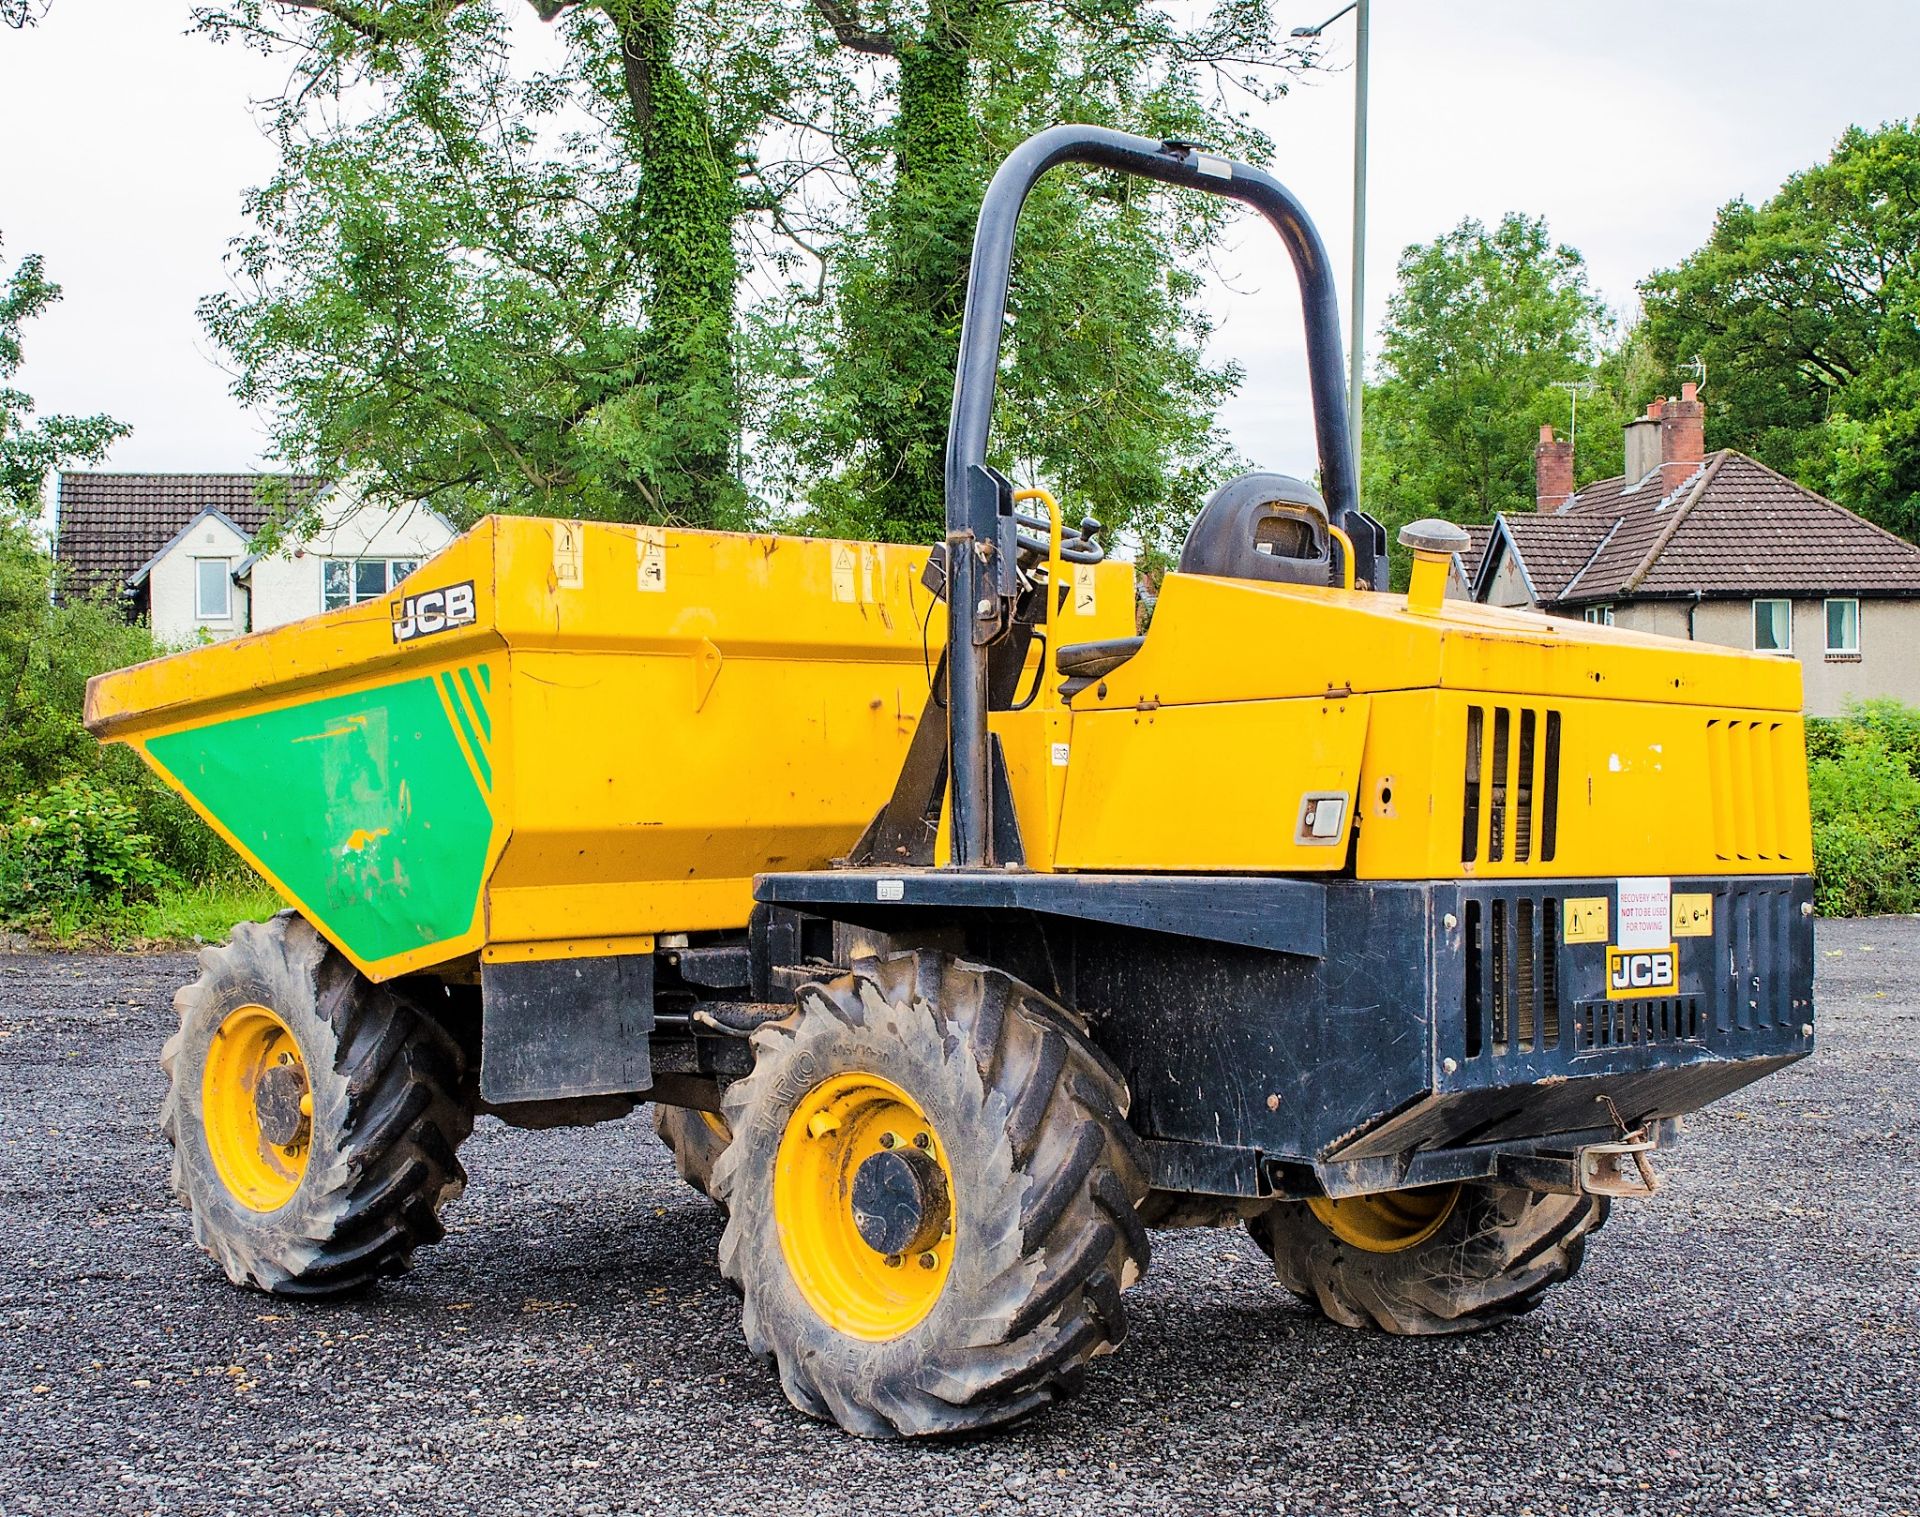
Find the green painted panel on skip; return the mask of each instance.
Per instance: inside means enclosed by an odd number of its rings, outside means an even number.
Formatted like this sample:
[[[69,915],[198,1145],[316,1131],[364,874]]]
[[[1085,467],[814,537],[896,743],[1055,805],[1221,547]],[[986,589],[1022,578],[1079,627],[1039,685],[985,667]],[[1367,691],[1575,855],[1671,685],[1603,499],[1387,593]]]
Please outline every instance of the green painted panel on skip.
[[[457,737],[430,676],[154,738],[149,752],[338,938],[365,962],[376,961],[459,936],[470,928],[479,896],[493,824],[488,802]]]

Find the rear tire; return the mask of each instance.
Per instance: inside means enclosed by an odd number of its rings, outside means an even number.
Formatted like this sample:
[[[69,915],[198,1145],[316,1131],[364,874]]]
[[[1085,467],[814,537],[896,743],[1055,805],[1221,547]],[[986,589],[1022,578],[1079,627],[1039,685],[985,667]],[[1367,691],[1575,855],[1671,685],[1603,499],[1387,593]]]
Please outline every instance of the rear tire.
[[[388,988],[369,981],[297,914],[283,911],[268,923],[241,923],[225,945],[200,951],[201,976],[174,995],[181,1029],[166,1043],[161,1062],[169,1081],[161,1125],[173,1148],[172,1187],[192,1213],[194,1237],[234,1282],[285,1295],[335,1295],[404,1269],[414,1249],[444,1236],[439,1213],[466,1182],[456,1151],[472,1128],[472,1111],[459,1097],[465,1070],[460,1047],[432,1019]],[[277,1100],[262,1094],[270,1074],[280,1081]]]
[[[1283,1202],[1248,1221],[1249,1234],[1272,1259],[1278,1283],[1342,1325],[1412,1336],[1458,1334],[1486,1329],[1535,1309],[1547,1288],[1571,1278],[1581,1266],[1587,1237],[1605,1222],[1609,1203],[1600,1197],[1547,1195],[1485,1181],[1461,1184],[1457,1200],[1426,1237],[1391,1251],[1362,1247],[1340,1237],[1309,1202]]]
[[[726,1090],[724,1113],[734,1136],[714,1171],[715,1196],[731,1210],[719,1250],[722,1272],[742,1289],[748,1347],[775,1360],[785,1392],[797,1408],[867,1437],[967,1433],[1019,1419],[1073,1392],[1088,1360],[1119,1345],[1127,1329],[1121,1293],[1146,1267],[1149,1241],[1137,1209],[1147,1190],[1141,1148],[1125,1121],[1129,1098],[1124,1082],[1072,1014],[1001,972],[930,951],[860,962],[850,974],[802,989],[795,1013],[753,1034],[754,1072]],[[884,1256],[858,1187],[886,1169],[919,1198],[907,1211],[915,1240]]]
[[[716,1114],[697,1109],[655,1103],[653,1120],[656,1133],[673,1157],[676,1171],[681,1179],[704,1196],[713,1199],[713,1170],[731,1137],[724,1120]]]

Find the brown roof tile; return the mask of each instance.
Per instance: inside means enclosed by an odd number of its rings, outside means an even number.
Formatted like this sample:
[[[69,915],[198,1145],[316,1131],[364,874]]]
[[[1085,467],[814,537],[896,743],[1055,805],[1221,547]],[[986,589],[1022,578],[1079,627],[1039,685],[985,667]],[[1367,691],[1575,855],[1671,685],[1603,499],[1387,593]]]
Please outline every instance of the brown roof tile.
[[[1588,485],[1552,516],[1520,514],[1503,518],[1538,595],[1545,602],[1575,603],[1647,597],[1859,594],[1920,597],[1920,549],[1740,453],[1725,450],[1708,456],[1699,470],[1670,492],[1664,491],[1658,471],[1630,486],[1620,476]]]
[[[64,567],[66,586],[82,594],[98,588],[116,591],[179,532],[208,507],[221,512],[249,537],[261,528],[285,488],[294,504],[304,503],[328,483],[320,476],[288,474],[155,474],[66,472],[59,479],[56,554]]]
[[[1509,537],[1515,544],[1533,589],[1542,600],[1556,599],[1574,577],[1586,567],[1614,529],[1613,519],[1596,516],[1571,519],[1518,514],[1504,519]]]

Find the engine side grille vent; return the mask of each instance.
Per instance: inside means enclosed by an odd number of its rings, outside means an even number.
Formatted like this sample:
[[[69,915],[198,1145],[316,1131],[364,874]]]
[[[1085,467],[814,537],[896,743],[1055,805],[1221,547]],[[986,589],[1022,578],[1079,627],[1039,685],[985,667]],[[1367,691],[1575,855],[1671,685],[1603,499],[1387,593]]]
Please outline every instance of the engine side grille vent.
[[[1780,722],[1710,719],[1706,731],[1715,856],[1724,861],[1763,861],[1790,857],[1788,840],[1795,835],[1789,791],[1797,765],[1790,728]]]
[[[1561,1012],[1555,955],[1560,904],[1556,898],[1521,898],[1465,901],[1465,1056],[1470,1060],[1490,1052],[1496,1059],[1512,1052],[1536,1052],[1560,1046]]]
[[[1698,996],[1583,1001],[1574,1008],[1575,1046],[1585,1050],[1672,1043],[1703,1038],[1708,1025]]]
[[[1468,705],[1463,769],[1462,862],[1517,863],[1552,863],[1557,847],[1561,720],[1560,711],[1472,704]]]

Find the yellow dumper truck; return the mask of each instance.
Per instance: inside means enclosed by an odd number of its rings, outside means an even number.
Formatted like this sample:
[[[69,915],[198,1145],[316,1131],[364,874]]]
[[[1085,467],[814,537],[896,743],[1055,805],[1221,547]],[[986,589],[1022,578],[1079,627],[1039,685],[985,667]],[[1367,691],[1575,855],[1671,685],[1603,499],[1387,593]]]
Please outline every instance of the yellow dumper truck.
[[[91,729],[137,749],[292,905],[271,923],[242,926],[178,995],[164,1123],[197,1237],[234,1280],[293,1295],[335,1294],[405,1266],[464,1179],[457,1152],[478,1113],[534,1126],[602,1121],[650,1100],[682,1172],[727,1210],[719,1266],[744,1292],[743,1328],[799,1408],[865,1435],[951,1433],[1013,1420],[1057,1399],[1126,1334],[1124,1291],[1148,1265],[1150,1225],[1245,1224],[1288,1290],[1340,1323],[1415,1335],[1475,1330],[1524,1312],[1573,1271],[1613,1200],[1655,1190],[1654,1154],[1684,1114],[1806,1054],[1812,1046],[1810,840],[1796,664],[1442,598],[1459,530],[1437,520],[1407,528],[1411,590],[1389,593],[1385,533],[1356,505],[1336,307],[1324,249],[1299,204],[1267,173],[1184,145],[1061,126],[1025,143],[996,174],[980,212],[947,457],[945,541],[929,548],[506,518],[486,519],[382,600],[102,677],[88,692]],[[1142,636],[1131,567],[1106,559],[1096,528],[988,466],[988,434],[1016,216],[1034,181],[1067,161],[1239,199],[1277,231],[1302,285],[1320,468],[1318,486],[1268,473],[1232,480],[1202,506]]]

